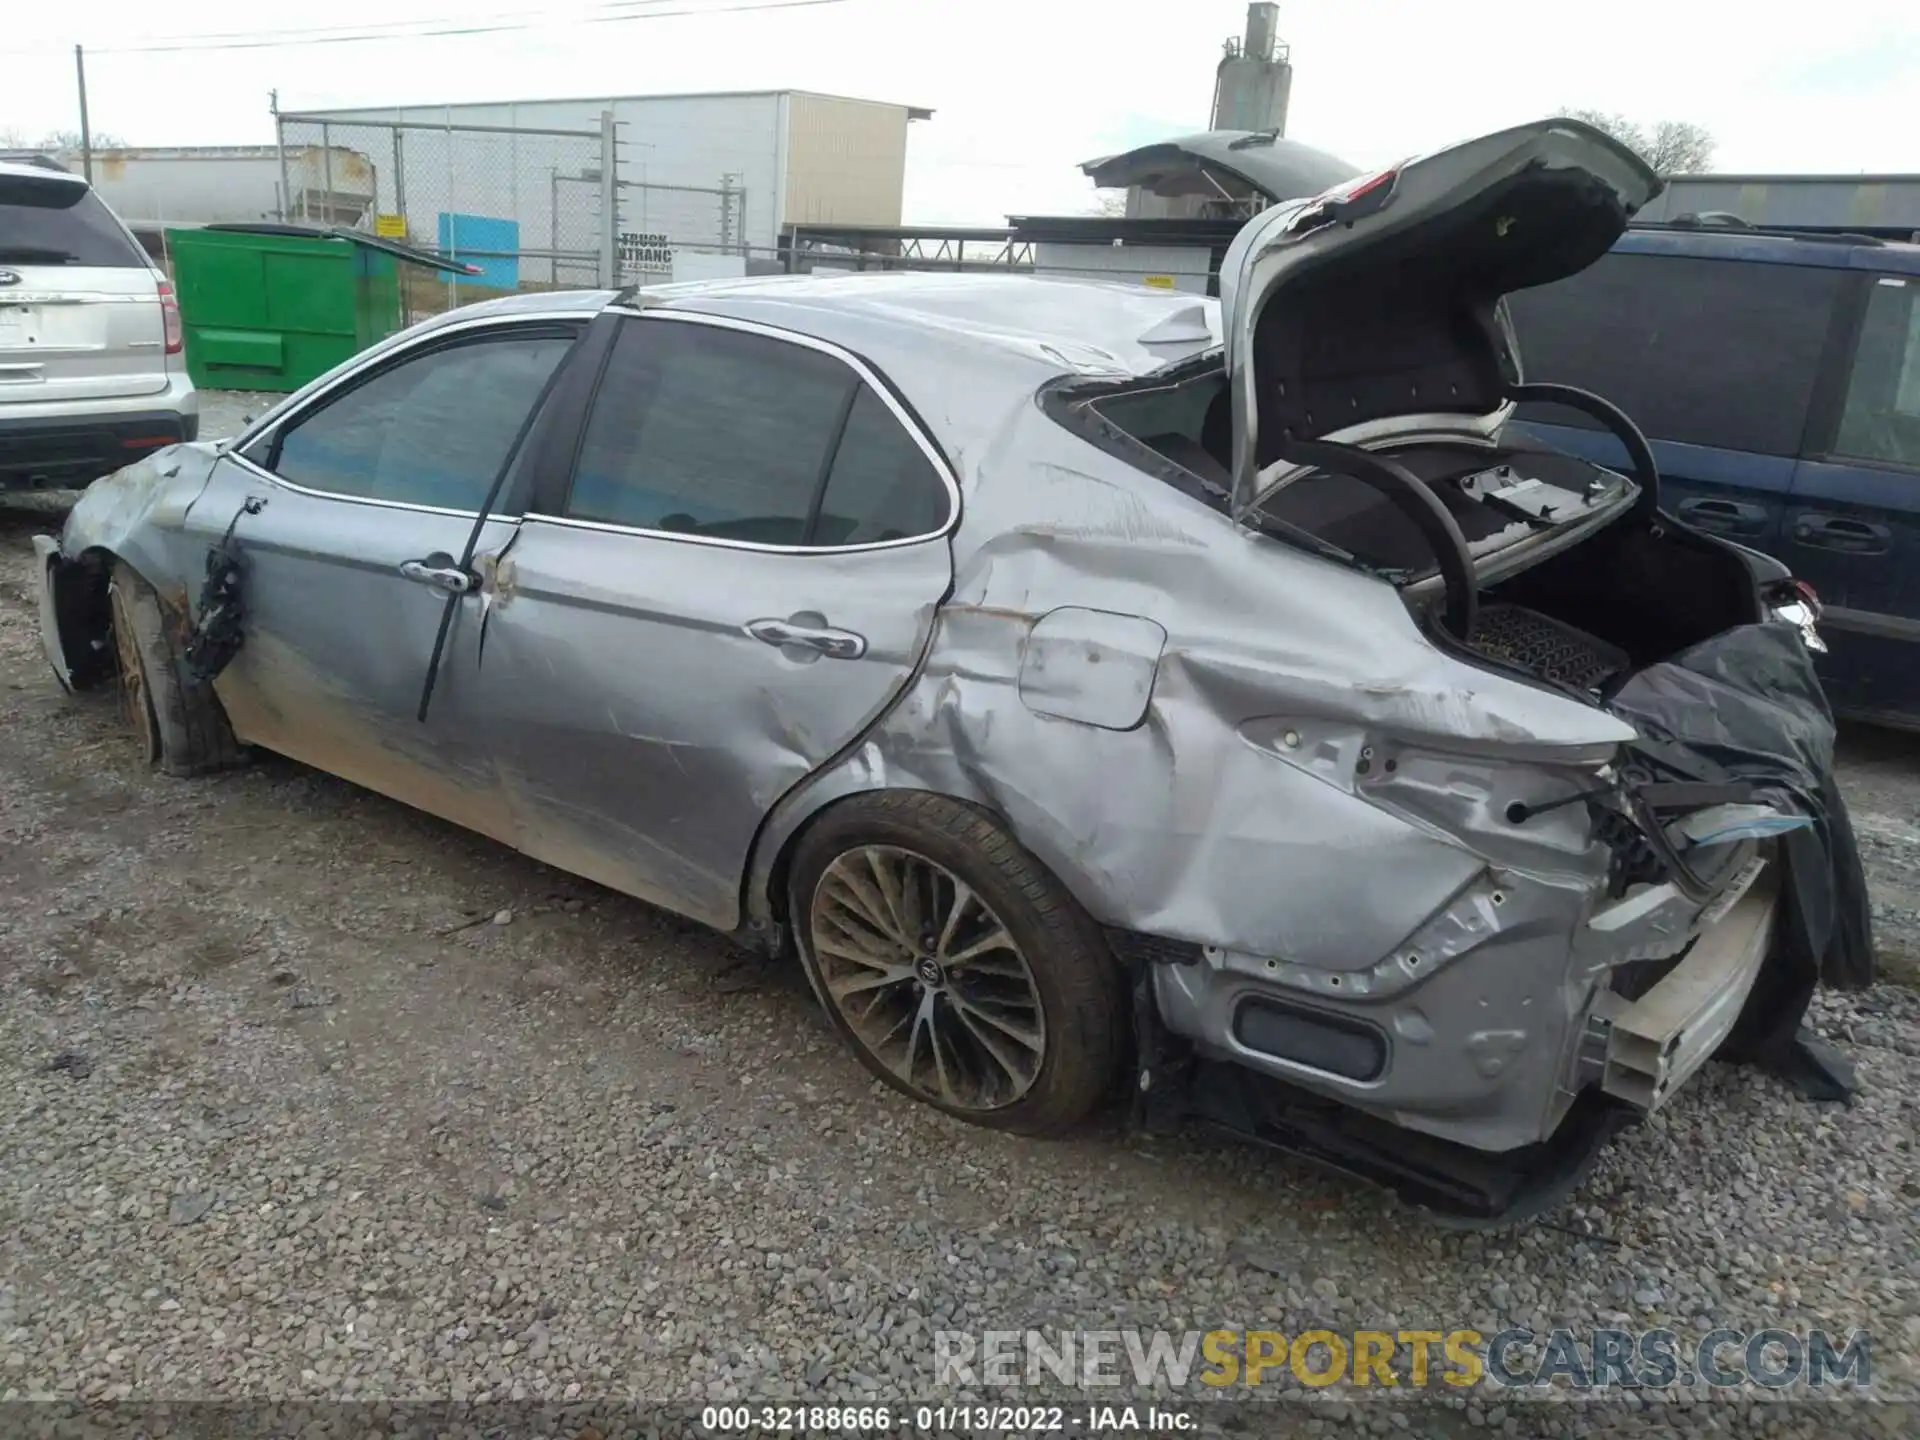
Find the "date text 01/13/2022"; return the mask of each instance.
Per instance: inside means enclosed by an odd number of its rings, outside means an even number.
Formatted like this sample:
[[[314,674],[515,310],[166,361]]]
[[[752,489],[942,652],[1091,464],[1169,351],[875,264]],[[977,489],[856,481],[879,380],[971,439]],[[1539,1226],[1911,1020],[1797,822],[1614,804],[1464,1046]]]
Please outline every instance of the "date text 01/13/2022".
[[[899,1432],[923,1434],[992,1432],[1101,1434],[1130,1432],[1177,1433],[1194,1429],[1197,1423],[1191,1414],[1150,1405],[1107,1404],[1067,1407],[1055,1405],[1015,1406],[1009,1405],[917,1405],[908,1410],[884,1405],[858,1406],[787,1405],[761,1406],[708,1406],[700,1414],[701,1430],[715,1434],[835,1432],[853,1434]]]

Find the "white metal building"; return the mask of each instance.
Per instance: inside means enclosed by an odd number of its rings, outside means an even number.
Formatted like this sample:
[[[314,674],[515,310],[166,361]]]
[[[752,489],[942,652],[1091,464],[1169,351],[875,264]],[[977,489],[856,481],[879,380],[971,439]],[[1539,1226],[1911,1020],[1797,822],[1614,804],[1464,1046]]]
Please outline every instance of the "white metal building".
[[[913,121],[931,118],[932,111],[910,106],[791,90],[785,91],[607,97],[303,111],[303,119],[339,122],[348,138],[356,124],[597,131],[609,111],[616,127],[620,243],[624,273],[670,271],[674,250],[721,250],[771,260],[781,226],[798,222],[896,226],[901,221],[908,128]],[[502,161],[497,165],[530,171],[525,175],[488,177],[493,195],[511,190],[511,216],[528,235],[546,234],[552,227],[552,165]],[[408,178],[407,207],[422,212],[428,208],[417,178]],[[448,183],[470,193],[482,178],[449,176]],[[409,176],[424,173],[408,156]],[[504,214],[497,200],[489,214]]]

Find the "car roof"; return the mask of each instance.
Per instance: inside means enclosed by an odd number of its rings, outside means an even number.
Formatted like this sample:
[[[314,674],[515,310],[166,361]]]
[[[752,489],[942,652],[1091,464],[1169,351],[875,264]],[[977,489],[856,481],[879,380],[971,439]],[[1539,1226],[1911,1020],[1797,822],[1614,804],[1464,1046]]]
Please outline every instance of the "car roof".
[[[842,345],[887,370],[950,357],[1054,374],[1142,374],[1222,343],[1218,301],[1203,296],[1138,285],[1012,273],[879,272],[875,273],[764,277],[653,287],[639,292],[640,304],[750,320]]]
[[[643,310],[664,309],[746,320],[840,345],[889,371],[901,357],[980,356],[1000,362],[1023,361],[1048,373],[1141,374],[1222,344],[1218,301],[1195,294],[1124,284],[1019,274],[876,272],[867,274],[771,276],[664,284],[622,291],[582,290],[523,293],[458,307],[423,323],[428,329],[495,316],[596,312],[621,300]]]
[[[1846,235],[1813,233],[1790,234],[1741,230],[1714,230],[1647,226],[1630,228],[1612,248],[1618,253],[1666,255],[1785,265],[1810,268],[1857,269],[1920,275],[1920,245],[1880,241]]]
[[[82,176],[76,175],[55,164],[50,165],[29,160],[0,160],[0,175],[12,178],[30,178],[45,181],[65,181],[85,188],[88,183]]]
[[[1222,347],[1219,301],[1150,287],[1019,274],[876,272],[866,274],[777,276],[681,283],[625,291],[587,290],[525,293],[452,309],[403,334],[495,317],[596,313],[616,303],[655,313],[685,313],[754,323],[837,346],[871,365],[915,410],[951,456],[1000,430],[1043,384],[1065,375],[1125,380]]]

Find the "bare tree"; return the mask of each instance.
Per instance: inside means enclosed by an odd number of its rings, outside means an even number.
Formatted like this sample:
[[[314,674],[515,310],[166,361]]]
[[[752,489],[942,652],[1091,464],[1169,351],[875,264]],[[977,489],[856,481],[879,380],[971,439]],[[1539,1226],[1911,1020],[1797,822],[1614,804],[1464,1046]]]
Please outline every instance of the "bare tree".
[[[1125,218],[1127,211],[1127,191],[1108,189],[1096,191],[1094,200],[1086,213],[1100,218],[1113,219]]]
[[[62,150],[79,151],[82,147],[82,136],[78,130],[54,130],[46,133],[35,148],[50,150]],[[97,151],[123,148],[127,145],[123,138],[109,132],[95,131],[90,138],[91,148]]]
[[[1620,114],[1590,109],[1569,109],[1562,112],[1565,117],[1582,121],[1603,131],[1635,151],[1659,174],[1699,173],[1710,168],[1715,147],[1714,138],[1707,129],[1691,122],[1666,120],[1643,126]]]
[[[1686,121],[1659,121],[1652,126],[1647,135],[1648,146],[1642,152],[1656,172],[1664,175],[1698,173],[1706,171],[1711,167],[1715,146],[1714,136],[1702,126]]]

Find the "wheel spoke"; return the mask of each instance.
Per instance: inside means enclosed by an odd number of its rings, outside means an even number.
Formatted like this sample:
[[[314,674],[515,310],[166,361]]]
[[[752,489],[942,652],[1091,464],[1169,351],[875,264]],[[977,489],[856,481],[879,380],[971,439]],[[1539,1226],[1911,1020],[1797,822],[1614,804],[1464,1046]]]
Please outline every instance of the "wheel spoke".
[[[882,1033],[870,1040],[870,1047],[877,1053],[895,1039],[904,1027],[912,1022],[916,1013],[916,1005],[900,1006],[891,1024]],[[900,998],[898,992],[879,991],[874,993],[872,1000],[860,1018],[859,1025],[864,1026],[883,1008]]]
[[[943,1047],[943,1033],[938,1021],[937,1006],[937,996],[930,993],[926,996],[927,1008],[927,1028],[941,1098],[949,1104],[960,1104],[960,1098],[956,1093],[948,1069],[945,1049],[951,1046],[950,1038]]]
[[[1029,1030],[956,993],[953,997],[956,1007],[961,1014],[984,1022],[1035,1053],[1044,1051],[1044,1036],[1037,1030]]]
[[[922,1036],[930,1032],[932,995],[923,993],[913,1013],[903,1062],[898,1072],[909,1085],[924,1089],[919,1084],[915,1075]]]
[[[839,905],[857,915],[881,934],[902,943],[906,940],[883,893],[868,876],[861,876],[843,857],[830,868],[827,878],[834,883],[830,894]]]
[[[890,873],[890,867],[882,852],[870,847],[865,853],[869,869],[895,934],[911,948],[915,933],[906,912],[906,903],[899,875]]]
[[[1017,958],[1018,953],[1009,934],[997,920],[993,920],[983,935],[959,951],[944,956],[946,962],[953,966],[962,966],[974,961],[977,957],[998,950],[1013,951]]]
[[[973,892],[964,882],[955,879],[953,883],[953,898],[949,906],[945,922],[937,942],[936,953],[950,964],[953,959],[949,952],[957,928],[974,899]]]
[[[910,981],[914,978],[911,970],[906,967],[893,967],[886,970],[870,971],[829,982],[828,988],[835,997],[843,1000],[854,995],[879,990]]]
[[[847,924],[843,915],[828,915],[824,923],[832,928],[829,933],[815,935],[815,948],[870,967],[885,967],[900,964],[905,951],[897,943]]]
[[[1024,962],[1015,951],[990,952],[960,964],[949,963],[951,968],[977,982],[1002,982],[1015,985],[1022,997],[1030,993],[1030,977]]]
[[[996,1039],[992,1031],[977,1024],[967,1009],[956,1006],[955,1015],[973,1042],[998,1066],[1016,1091],[1024,1087],[1032,1078],[1030,1070],[1022,1068],[1003,1040]]]

